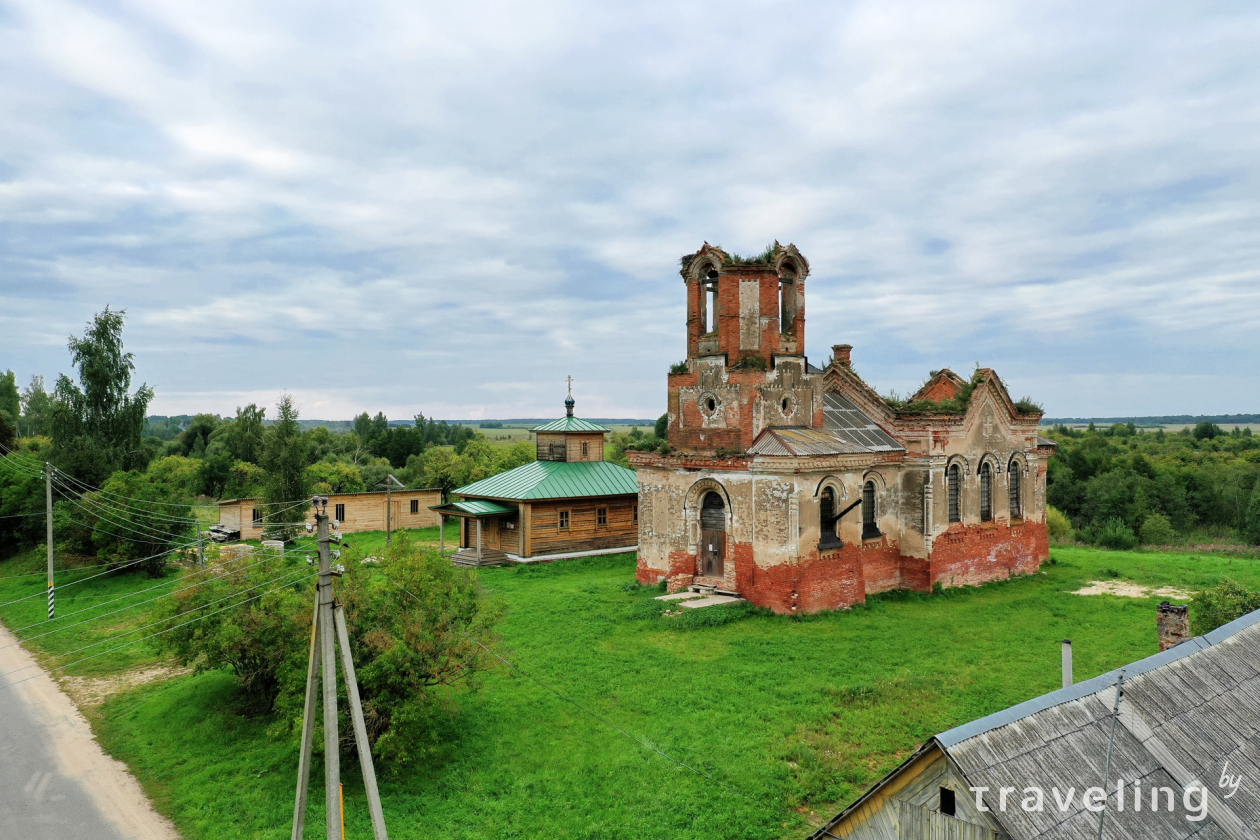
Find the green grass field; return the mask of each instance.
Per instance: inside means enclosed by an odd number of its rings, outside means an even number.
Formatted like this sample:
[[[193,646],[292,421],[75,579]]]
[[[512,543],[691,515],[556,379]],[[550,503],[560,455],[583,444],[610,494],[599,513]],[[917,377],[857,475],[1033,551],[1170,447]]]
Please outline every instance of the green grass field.
[[[1141,584],[1199,588],[1227,577],[1260,588],[1260,562],[1240,558],[1056,548],[1044,574],[937,595],[886,594],[852,610],[796,619],[752,612],[720,626],[682,626],[647,609],[655,590],[633,587],[634,557],[625,555],[481,571],[482,583],[509,606],[501,630],[501,652],[531,678],[501,666],[488,674],[478,692],[460,694],[439,754],[411,766],[379,768],[390,837],[745,838],[801,837],[887,771],[932,734],[1059,687],[1059,640],[1073,638],[1078,680],[1156,652],[1154,607],[1158,600],[1069,594],[1086,582],[1116,575]],[[88,715],[105,749],[131,767],[155,801],[188,838],[280,838],[289,830],[296,765],[295,737],[269,734],[277,721],[237,715],[231,676],[213,673],[149,684],[115,696]],[[356,761],[345,758],[347,837],[371,837]],[[84,583],[80,599],[154,584],[140,575]],[[154,661],[151,649],[102,657],[89,673],[101,674]],[[34,599],[0,608],[0,616],[11,629],[38,619],[42,603]],[[49,635],[30,646],[48,655],[97,639],[88,625],[72,640]],[[0,603],[44,586],[40,579],[0,579]],[[307,832],[321,831],[323,794],[316,764]],[[38,556],[0,564],[0,577],[38,567]],[[683,767],[617,732],[613,724],[691,768]],[[361,548],[370,552],[382,535],[357,535]],[[419,537],[436,543],[436,528]]]

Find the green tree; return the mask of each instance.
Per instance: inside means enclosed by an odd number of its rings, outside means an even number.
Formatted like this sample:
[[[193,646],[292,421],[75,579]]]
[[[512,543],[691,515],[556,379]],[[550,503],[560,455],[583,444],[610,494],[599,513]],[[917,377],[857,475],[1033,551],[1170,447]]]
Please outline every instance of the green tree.
[[[133,393],[129,393],[134,366],[133,354],[124,351],[122,339],[125,310],[111,311],[108,306],[94,317],[82,339],[71,335],[68,346],[80,380],[76,383],[64,374],[59,377],[54,392],[55,401],[52,416],[53,460],[63,471],[98,487],[117,469],[141,469],[147,462],[147,452],[141,444],[147,409],[154,390],[143,384]]]
[[[223,423],[216,415],[206,414],[197,414],[177,438],[182,454],[186,456],[203,457],[212,435]]]
[[[21,400],[16,384],[16,376],[13,370],[9,370],[0,377],[0,413],[6,415],[11,424],[16,428],[21,414]]]
[[[1230,579],[1223,579],[1219,584],[1199,592],[1191,603],[1192,632],[1197,635],[1203,635],[1248,613],[1260,609],[1260,592],[1253,591]]]
[[[1260,480],[1257,480],[1253,489],[1249,503],[1245,513],[1242,531],[1242,535],[1245,541],[1252,545],[1260,545]]]
[[[1145,545],[1171,545],[1176,539],[1176,533],[1168,517],[1160,512],[1147,515],[1140,528],[1141,543]]]
[[[15,449],[17,438],[17,427],[10,420],[6,412],[0,411],[0,447],[4,447],[2,451],[9,451]]]
[[[1193,436],[1196,440],[1207,440],[1214,439],[1221,434],[1221,429],[1216,425],[1209,421],[1202,421],[1194,427]]]
[[[263,449],[265,410],[252,403],[246,407],[237,407],[235,419],[226,424],[222,434],[223,442],[235,460],[258,464],[261,458]]]
[[[314,492],[322,494],[362,492],[367,489],[360,467],[348,463],[323,461],[306,468],[307,481]]]
[[[182,464],[168,464],[165,476],[161,470],[155,475],[133,471],[120,471],[111,476],[102,488],[102,492],[85,494],[81,503],[82,515],[94,519],[91,540],[100,559],[115,565],[132,564],[154,577],[162,575],[169,558],[164,554],[187,543],[195,528],[187,494],[183,487],[189,480],[188,470],[180,471]]]
[[[260,466],[244,461],[237,461],[230,468],[227,481],[221,492],[220,498],[244,498],[255,497],[261,494],[267,477],[266,473]]]
[[[663,440],[667,439],[668,425],[668,411],[657,419],[654,429],[654,433],[657,438]]]
[[[306,448],[298,418],[298,413],[289,394],[284,394],[278,402],[277,421],[265,431],[262,466],[266,473],[263,497],[268,537],[276,539],[291,540],[302,526],[291,524],[304,521],[307,508],[299,503],[309,498],[309,488],[305,470],[307,466]]]
[[[19,428],[23,437],[30,437],[48,434],[51,428],[52,398],[44,389],[44,378],[35,374],[21,396],[23,418]]]
[[[206,448],[200,462],[196,483],[196,493],[220,499],[231,476],[232,467],[237,463],[228,447],[220,440],[213,440]]]

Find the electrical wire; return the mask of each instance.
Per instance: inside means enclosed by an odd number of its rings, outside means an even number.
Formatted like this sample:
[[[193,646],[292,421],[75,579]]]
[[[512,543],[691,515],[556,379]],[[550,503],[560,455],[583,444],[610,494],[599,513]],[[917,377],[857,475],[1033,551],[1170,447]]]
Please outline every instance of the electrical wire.
[[[128,561],[111,569],[71,582],[57,585],[58,591],[126,568],[142,562],[164,556],[190,546],[186,545],[174,548],[149,556]],[[34,597],[44,595],[45,591],[41,590],[29,595],[0,604],[0,608]]]
[[[53,619],[39,621],[11,631],[15,635],[33,627],[44,627],[50,623],[84,613],[99,609],[112,603],[134,597],[170,584],[186,581],[192,576],[214,571],[220,571],[232,561],[227,561],[200,570],[196,570],[181,578],[177,578],[120,596],[114,596],[112,600],[58,616]],[[208,583],[235,575],[277,558],[273,555],[239,568],[224,570],[221,574],[192,583],[186,586],[163,593],[147,600],[128,605],[112,612],[99,615],[84,621],[89,621],[144,604]],[[49,632],[57,632],[65,626]],[[34,636],[27,639],[39,638],[41,636]]]
[[[479,640],[465,634],[460,634],[511,669],[557,697],[610,728],[647,749],[688,770],[717,784],[751,801],[760,802],[756,798],[668,754],[635,736],[598,714],[586,708],[557,690],[529,674],[507,659],[491,649]],[[378,569],[384,579],[400,589],[418,603],[422,603],[418,597]]]
[[[234,572],[230,572],[215,578],[210,578],[190,585],[181,589],[175,590],[171,592],[160,594],[152,598],[122,607],[115,610],[88,618],[76,623],[56,628],[43,633],[28,637],[19,641],[16,641],[7,645],[0,646],[0,650],[19,644],[37,639],[78,626],[112,615],[125,611],[134,607],[144,605],[168,596],[176,594],[178,592],[186,591],[200,585],[231,576]],[[265,585],[287,576],[291,576],[294,573],[290,572],[283,575],[279,575],[259,585]],[[76,614],[98,609],[104,604],[91,608],[78,611]],[[234,593],[225,597],[234,597],[238,593]],[[242,591],[251,591],[247,589]],[[227,600],[225,598],[218,600]],[[37,625],[28,625],[32,627]],[[211,602],[212,604],[217,602]]]
[[[304,578],[309,577],[319,572],[310,573],[307,568],[301,568],[295,571],[280,575],[267,581],[193,608],[190,612],[194,612],[232,598],[287,577],[291,578],[296,574],[303,574]],[[54,655],[58,657],[68,656],[111,642],[140,631],[166,623],[171,619],[162,619],[119,634],[67,652]],[[1,678],[38,665],[38,662],[30,665],[0,674]],[[283,588],[287,583],[277,588]],[[298,582],[294,580],[289,583]]]
[[[307,576],[287,583],[216,611],[131,641],[110,649],[74,661],[48,670],[43,674],[36,674],[11,682],[6,681],[3,687],[11,687],[33,679],[59,671],[88,660],[116,651],[208,618],[223,612],[261,598],[268,594],[290,586],[310,577],[316,576],[319,572],[314,572]],[[15,673],[33,666],[27,666],[8,673]],[[0,674],[1,679],[9,674]],[[40,664],[34,663],[35,667]]]

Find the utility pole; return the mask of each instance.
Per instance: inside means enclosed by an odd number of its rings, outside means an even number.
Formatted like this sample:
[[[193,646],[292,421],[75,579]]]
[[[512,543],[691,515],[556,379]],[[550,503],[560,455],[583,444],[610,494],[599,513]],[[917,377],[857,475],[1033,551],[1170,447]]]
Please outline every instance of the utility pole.
[[[348,691],[357,748],[369,802],[375,840],[388,840],[366,730],[343,611],[334,601],[333,578],[341,573],[332,569],[329,544],[340,537],[329,537],[326,497],[316,497],[312,500],[315,511],[319,557],[319,580],[313,618],[298,779],[291,840],[302,840],[314,733],[316,696],[322,693],[325,747],[326,826],[328,840],[343,840],[344,819],[339,770],[339,742],[336,675],[336,636],[340,637],[343,672]]]
[[[46,479],[46,525],[48,600],[48,617],[51,621],[55,616],[54,591],[54,559],[53,536],[52,465],[46,462],[44,470]]]
[[[382,482],[378,483],[378,487],[383,484],[387,491],[386,526],[387,537],[386,542],[388,546],[391,542],[392,522],[392,489],[395,487],[402,489],[406,486],[392,474],[389,474]]]
[[[198,522],[194,522],[197,535],[197,547],[199,567],[205,567],[205,561],[202,539],[202,533]]]

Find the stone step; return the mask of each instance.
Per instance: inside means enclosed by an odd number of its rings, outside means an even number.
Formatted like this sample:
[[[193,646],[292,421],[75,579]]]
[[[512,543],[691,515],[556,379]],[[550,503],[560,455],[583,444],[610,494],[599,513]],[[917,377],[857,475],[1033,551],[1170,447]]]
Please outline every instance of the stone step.
[[[737,597],[726,595],[712,595],[710,596],[688,600],[681,602],[680,606],[684,608],[693,609],[725,604],[736,603],[744,600]]]

